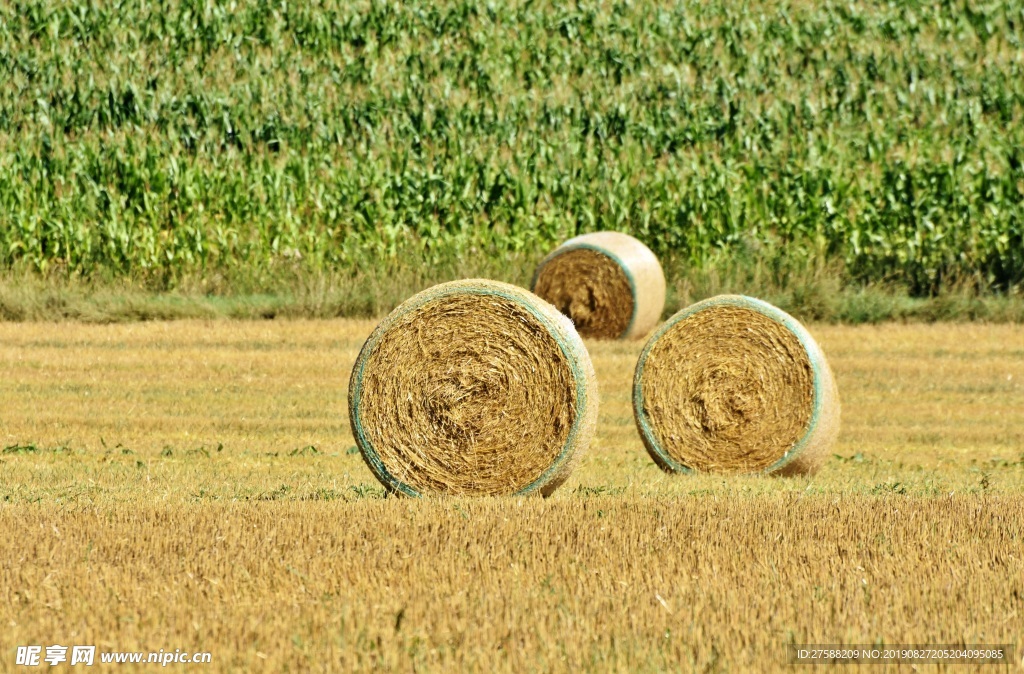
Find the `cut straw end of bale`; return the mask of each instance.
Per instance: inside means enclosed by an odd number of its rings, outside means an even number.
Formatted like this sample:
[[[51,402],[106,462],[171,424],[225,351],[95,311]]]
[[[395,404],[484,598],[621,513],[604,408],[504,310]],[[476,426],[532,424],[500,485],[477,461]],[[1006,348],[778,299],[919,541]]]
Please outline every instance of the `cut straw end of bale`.
[[[619,232],[597,232],[579,236],[565,242],[546,257],[537,268],[532,285],[533,291],[571,319],[581,335],[588,338],[615,339],[641,338],[647,335],[660,319],[665,304],[666,284],[661,265],[653,252],[637,239]]]
[[[808,331],[792,316],[766,302],[743,296],[723,295],[700,302],[676,313],[650,338],[641,354],[634,373],[633,404],[636,424],[649,454],[660,467],[670,472],[806,474],[813,472],[821,465],[839,431],[840,405],[834,378],[822,351]]]
[[[461,495],[550,494],[565,480],[595,433],[598,406],[597,385],[591,360],[573,325],[552,306],[524,289],[488,280],[463,280],[433,286],[402,303],[378,325],[361,349],[349,382],[349,416],[356,442],[370,470],[390,492],[412,496],[435,494]]]

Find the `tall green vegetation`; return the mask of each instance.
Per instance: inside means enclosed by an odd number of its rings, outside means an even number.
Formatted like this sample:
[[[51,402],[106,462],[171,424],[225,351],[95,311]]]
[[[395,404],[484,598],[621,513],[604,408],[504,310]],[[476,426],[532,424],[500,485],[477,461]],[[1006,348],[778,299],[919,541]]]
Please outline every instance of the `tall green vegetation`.
[[[756,2],[574,2],[270,2],[31,0],[0,3],[0,267],[33,269],[46,274],[139,279],[156,288],[173,287],[187,277],[258,278],[286,269],[339,272],[393,269],[410,257],[426,263],[539,254],[566,236],[599,228],[633,232],[678,269],[708,269],[740,259],[758,261],[784,286],[790,271],[827,261],[846,284],[895,283],[918,295],[936,294],[952,283],[999,292],[1024,284],[1024,12],[1019,2]]]

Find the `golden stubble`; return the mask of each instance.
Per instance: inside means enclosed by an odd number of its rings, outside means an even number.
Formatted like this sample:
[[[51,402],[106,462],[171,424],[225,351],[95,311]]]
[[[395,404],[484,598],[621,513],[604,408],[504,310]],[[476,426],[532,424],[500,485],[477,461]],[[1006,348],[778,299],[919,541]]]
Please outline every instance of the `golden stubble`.
[[[211,651],[214,662],[203,671],[786,671],[785,643],[1024,643],[1024,530],[1024,327],[971,325],[809,326],[834,369],[844,405],[843,430],[834,455],[814,478],[666,476],[647,457],[633,425],[630,402],[633,367],[643,342],[588,342],[602,392],[598,435],[571,478],[552,498],[387,499],[355,452],[345,413],[345,385],[353,362],[374,321],[192,322],[91,326],[72,324],[0,324],[0,508],[0,620],[8,645],[0,669],[14,667],[14,645],[95,644],[102,649]]]

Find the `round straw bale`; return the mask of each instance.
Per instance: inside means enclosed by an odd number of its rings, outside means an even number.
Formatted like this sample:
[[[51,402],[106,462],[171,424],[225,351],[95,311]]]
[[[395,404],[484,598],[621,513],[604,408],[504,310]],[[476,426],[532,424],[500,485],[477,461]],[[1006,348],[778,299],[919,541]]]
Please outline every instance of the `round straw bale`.
[[[839,431],[840,403],[832,372],[819,346],[803,326],[790,315],[766,302],[743,296],[723,295],[700,302],[676,313],[647,341],[634,372],[633,401],[635,420],[647,450],[656,463],[668,472],[771,473],[787,475],[813,472],[824,458]]]
[[[595,432],[598,405],[596,380],[591,360],[572,324],[553,307],[522,288],[487,280],[463,280],[436,285],[406,300],[379,324],[365,343],[354,365],[349,386],[349,415],[355,439],[369,468],[390,492],[414,496],[430,494],[485,495],[540,493],[547,496],[565,480]]]
[[[551,303],[572,320],[580,334],[586,337],[609,339],[642,338],[659,322],[665,304],[666,284],[660,263],[654,253],[638,240],[626,234],[608,231],[581,235],[564,242],[541,262],[535,273],[532,288],[536,294]]]

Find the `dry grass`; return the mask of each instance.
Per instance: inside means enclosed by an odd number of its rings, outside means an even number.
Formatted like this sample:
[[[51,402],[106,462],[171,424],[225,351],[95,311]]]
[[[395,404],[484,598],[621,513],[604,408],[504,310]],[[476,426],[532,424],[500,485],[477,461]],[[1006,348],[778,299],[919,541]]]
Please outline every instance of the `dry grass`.
[[[0,670],[13,669],[15,644],[90,644],[117,650],[211,650],[215,663],[188,671],[665,671],[790,671],[783,658],[786,642],[1013,642],[1024,651],[1024,327],[975,325],[811,327],[836,371],[845,424],[835,454],[815,477],[774,479],[668,476],[652,465],[636,433],[630,410],[631,372],[642,343],[590,343],[603,398],[597,440],[573,477],[551,498],[410,501],[378,498],[382,491],[353,449],[343,399],[350,366],[373,322],[231,322],[225,321],[89,326],[74,324],[0,324],[0,489],[0,621],[5,635]]]

